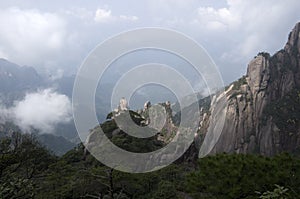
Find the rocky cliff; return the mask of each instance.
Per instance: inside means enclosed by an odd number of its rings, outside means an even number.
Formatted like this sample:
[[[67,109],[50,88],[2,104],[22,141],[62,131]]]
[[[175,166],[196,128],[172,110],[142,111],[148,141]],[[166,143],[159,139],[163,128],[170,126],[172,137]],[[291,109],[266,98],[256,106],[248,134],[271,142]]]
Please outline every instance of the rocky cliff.
[[[224,92],[219,93],[211,98],[209,97],[204,98],[199,101],[200,119],[199,128],[194,142],[185,154],[178,160],[189,160],[194,158],[200,148],[199,157],[209,154],[226,152],[227,153],[254,153],[269,156],[282,152],[290,152],[296,154],[300,154],[300,38],[300,23],[298,23],[290,34],[288,41],[284,48],[271,56],[267,53],[261,52],[249,63],[246,75],[226,87]],[[175,136],[180,120],[180,112],[177,112],[175,116],[172,116],[172,110],[169,102],[158,104],[166,109],[167,118],[163,119],[157,118],[151,121],[149,109],[151,106],[151,102],[146,102],[143,110],[135,114],[139,119],[137,123],[142,126],[148,125],[161,126],[160,121],[166,121],[162,127],[161,131],[149,140],[147,140],[145,145],[154,146],[162,146],[169,143]],[[111,134],[110,138],[113,140],[119,136],[126,134],[115,126],[112,112],[102,126],[105,133]],[[91,131],[87,142],[87,146],[91,147],[95,145],[92,137],[98,135],[98,126]],[[195,110],[191,107],[187,107],[186,113],[193,118],[195,114]],[[223,129],[218,127],[224,113],[226,113]],[[217,140],[215,145],[208,143],[213,141]],[[227,103],[221,102],[223,98],[226,98]],[[163,159],[164,157],[157,156],[156,159]],[[205,145],[204,139],[210,140]],[[151,160],[146,160],[151,167]],[[155,115],[160,115],[153,109]],[[204,150],[200,150],[204,145]],[[156,147],[150,147],[151,150]],[[140,148],[136,151],[140,152]]]
[[[234,152],[239,153],[256,153],[269,156],[285,151],[295,153],[300,153],[300,23],[298,23],[289,35],[288,41],[284,48],[272,56],[267,53],[260,53],[248,64],[247,74],[226,88],[227,105],[225,107],[226,114],[225,123],[220,138],[211,153],[227,152],[230,153]],[[209,130],[210,118],[213,117],[208,115],[201,120],[200,132],[202,136],[215,132]],[[211,104],[211,110],[215,104]]]

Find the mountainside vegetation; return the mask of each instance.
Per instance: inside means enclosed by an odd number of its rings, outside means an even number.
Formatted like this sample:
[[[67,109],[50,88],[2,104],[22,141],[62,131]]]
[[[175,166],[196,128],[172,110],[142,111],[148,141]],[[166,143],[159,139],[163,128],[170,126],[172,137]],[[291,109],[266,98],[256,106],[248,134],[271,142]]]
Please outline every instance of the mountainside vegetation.
[[[281,154],[271,158],[261,156],[230,154],[221,154],[197,160],[193,164],[185,162],[178,164],[173,164],[159,171],[142,174],[134,174],[124,173],[107,167],[96,160],[93,156],[84,153],[84,145],[79,145],[61,157],[53,155],[38,143],[32,136],[15,133],[12,138],[1,140],[0,149],[0,198],[124,198],[156,198],[236,198],[297,198],[300,191],[300,159],[288,154]]]

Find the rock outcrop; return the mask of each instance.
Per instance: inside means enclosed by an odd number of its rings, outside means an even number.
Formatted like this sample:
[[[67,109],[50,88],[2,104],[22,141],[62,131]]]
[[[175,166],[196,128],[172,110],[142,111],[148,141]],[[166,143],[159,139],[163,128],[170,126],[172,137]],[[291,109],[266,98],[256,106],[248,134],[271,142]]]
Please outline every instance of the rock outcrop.
[[[218,153],[222,152],[233,153],[258,153],[262,155],[270,156],[282,152],[300,153],[300,143],[300,47],[300,23],[298,23],[290,34],[288,41],[284,48],[271,57],[268,53],[260,53],[249,63],[246,75],[229,86],[226,90],[227,99],[225,124],[221,134],[220,138],[211,153]],[[208,118],[204,117],[201,123],[203,127],[200,126],[200,132],[204,135],[217,132],[209,131],[208,127],[210,123]],[[211,104],[211,110],[215,104]]]
[[[224,152],[229,153],[255,153],[267,156],[271,156],[281,152],[288,152],[300,154],[300,38],[300,23],[298,23],[290,34],[288,42],[283,49],[271,56],[267,52],[260,53],[249,63],[246,75],[234,82],[226,88],[224,92],[219,93],[211,98],[207,97],[199,101],[200,119],[198,132],[195,135],[195,141],[183,156],[177,161],[185,161],[194,158],[200,149],[200,157],[204,138],[211,137],[210,141],[218,139],[213,147],[208,144],[203,155],[207,155],[207,150],[211,154]],[[148,126],[152,128],[161,127],[159,133],[155,135],[151,142],[158,141],[164,145],[170,143],[170,140],[176,137],[181,114],[180,110],[173,116],[171,106],[169,102],[152,105],[149,101],[144,104],[144,109],[138,113],[128,110],[131,116],[135,123],[143,127]],[[110,114],[107,121],[101,126],[107,134],[111,134],[111,140],[115,137],[122,136],[126,134],[116,127],[114,123],[115,118]],[[122,99],[116,112],[121,114],[113,115],[119,117],[128,109],[127,102]],[[93,148],[93,137],[98,134],[97,126],[91,133],[87,145]],[[185,107],[188,117],[194,118],[195,114],[195,110],[191,107]],[[226,114],[223,128],[215,128],[220,120],[224,112]],[[162,160],[166,157],[162,154],[145,161],[151,166],[152,160],[157,159]],[[159,114],[161,110],[165,110],[166,119],[160,117],[165,114]],[[227,103],[220,103],[222,98],[227,98]],[[183,149],[174,147],[174,153]],[[218,136],[209,136],[213,134],[218,134]],[[166,122],[161,125],[161,121]]]

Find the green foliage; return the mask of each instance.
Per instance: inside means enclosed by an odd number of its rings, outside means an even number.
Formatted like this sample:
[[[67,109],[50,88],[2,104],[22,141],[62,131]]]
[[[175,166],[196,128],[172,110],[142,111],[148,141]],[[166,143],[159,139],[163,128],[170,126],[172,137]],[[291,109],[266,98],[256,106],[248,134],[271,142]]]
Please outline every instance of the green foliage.
[[[162,147],[163,147],[163,143],[157,140],[156,137],[141,139],[131,136],[123,132],[121,132],[121,133],[112,137],[111,141],[116,145],[128,151],[135,152],[144,153],[154,151]]]
[[[184,162],[179,164],[174,164],[154,172],[138,174],[123,173],[107,167],[98,162],[94,157],[85,152],[82,143],[58,159],[38,144],[31,136],[17,134],[9,139],[2,139],[0,143],[0,164],[1,168],[0,189],[0,198],[36,198],[40,199],[65,198],[116,198],[131,199],[186,198],[215,198],[219,199],[234,198],[297,198],[300,191],[300,160],[288,154],[283,154],[270,158],[252,155],[234,155],[222,154],[206,157],[193,163]],[[135,141],[127,139],[128,143]]]
[[[153,199],[162,199],[160,198],[169,199],[174,199],[178,198],[177,195],[175,185],[170,182],[166,181],[162,181],[158,184],[158,188],[157,190],[154,194]]]
[[[100,131],[103,131],[106,135],[115,145],[128,151],[142,153],[154,151],[158,149],[163,147],[163,142],[157,140],[157,137],[155,136],[148,138],[142,139],[131,136],[119,129],[114,118],[105,122],[92,130],[95,133],[100,133]],[[140,125],[141,127],[141,121],[145,120],[137,113],[133,111],[128,112],[132,120],[134,121],[136,125]],[[119,124],[125,121],[126,124],[126,115],[125,113],[121,113],[121,114],[117,116],[118,120],[118,125],[121,125]],[[131,131],[130,127],[126,126],[126,131]]]
[[[101,128],[104,133],[110,133],[114,130],[117,129],[117,125],[114,120],[110,120],[112,121],[107,121],[102,124],[101,125],[100,127],[96,127],[95,130],[98,130],[96,129]]]
[[[272,158],[250,155],[230,155],[222,154],[220,155],[212,156],[199,160],[198,164],[199,168],[194,172],[190,173],[186,181],[186,186],[189,193],[196,198],[257,198],[257,192],[263,193],[268,190],[271,190],[273,185],[276,184],[293,189],[294,193],[299,193],[300,168],[297,168],[300,163],[299,159],[295,159],[288,155],[284,154]],[[295,198],[297,195],[291,195],[290,198]]]
[[[31,198],[33,197],[35,192],[32,181],[28,179],[20,179],[14,178],[9,181],[10,182],[5,182],[0,184],[0,194],[1,198],[8,198],[12,199],[19,198]]]
[[[257,56],[262,56],[266,58],[267,59],[269,59],[271,57],[269,53],[267,52],[259,52]]]
[[[258,194],[260,194],[260,199],[284,199],[289,197],[288,191],[290,190],[288,189],[278,185],[275,185],[276,189],[275,187],[274,190],[270,191],[267,191],[262,194],[261,195],[259,191]]]
[[[33,198],[35,195],[39,185],[39,180],[38,176],[42,175],[47,168],[50,164],[56,161],[56,157],[50,153],[42,146],[30,135],[22,135],[19,133],[14,133],[11,138],[5,138],[1,140],[0,145],[0,198]]]
[[[233,82],[233,88],[231,89],[235,90],[239,90],[241,86],[247,84],[246,76],[242,76],[244,77],[239,78],[237,81]]]

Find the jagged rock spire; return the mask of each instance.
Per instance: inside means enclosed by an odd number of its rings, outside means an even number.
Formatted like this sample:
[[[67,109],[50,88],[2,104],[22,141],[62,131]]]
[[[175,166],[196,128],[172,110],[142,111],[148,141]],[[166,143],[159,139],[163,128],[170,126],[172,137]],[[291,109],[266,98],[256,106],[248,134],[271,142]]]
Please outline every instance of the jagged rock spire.
[[[298,55],[300,51],[300,22],[298,22],[293,29],[289,35],[288,41],[285,46],[284,49],[285,50],[289,53],[289,54],[295,52],[296,50]]]
[[[120,100],[119,107],[118,106],[119,111],[124,111],[128,110],[128,103],[126,99],[124,98],[126,97],[122,97]]]

